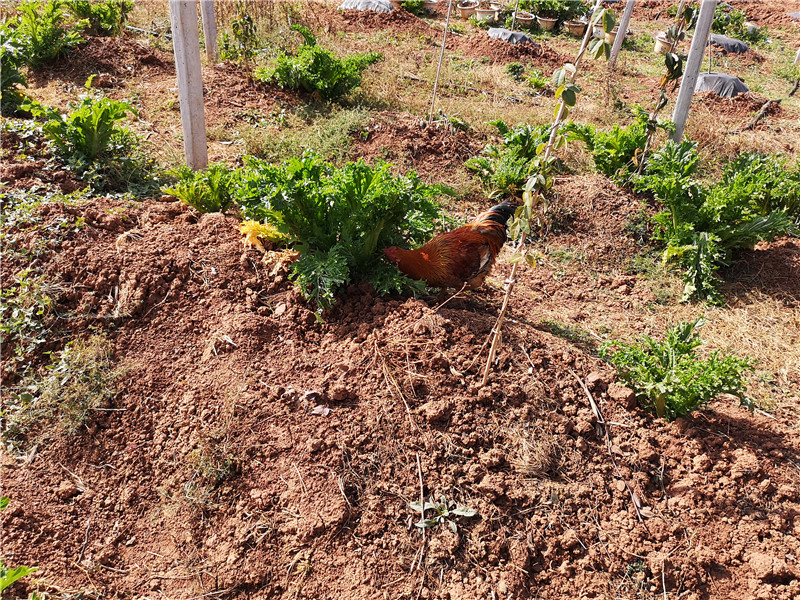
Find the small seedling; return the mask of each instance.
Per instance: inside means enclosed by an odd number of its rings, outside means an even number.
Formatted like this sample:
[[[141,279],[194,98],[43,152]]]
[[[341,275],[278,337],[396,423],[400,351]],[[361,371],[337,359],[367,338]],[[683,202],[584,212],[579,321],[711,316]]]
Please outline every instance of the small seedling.
[[[441,495],[439,503],[435,501],[433,496],[423,504],[420,500],[409,504],[412,510],[423,513],[429,511],[434,511],[433,517],[427,518],[423,518],[414,525],[421,529],[427,529],[444,523],[453,533],[457,532],[457,527],[454,518],[461,517],[471,518],[477,516],[479,511],[458,505],[454,502],[448,501],[444,495]]]

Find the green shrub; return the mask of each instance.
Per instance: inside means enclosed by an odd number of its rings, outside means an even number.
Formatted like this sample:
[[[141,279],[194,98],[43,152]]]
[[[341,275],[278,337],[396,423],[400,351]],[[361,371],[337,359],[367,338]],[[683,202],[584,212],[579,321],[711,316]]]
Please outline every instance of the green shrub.
[[[172,186],[162,189],[165,193],[173,195],[181,201],[202,213],[219,212],[225,212],[233,201],[232,190],[234,175],[233,171],[220,164],[209,166],[206,170],[198,171],[193,171],[187,167],[179,171],[179,181]]]
[[[785,210],[796,205],[797,181],[779,174],[787,172],[765,167],[759,168],[760,161],[746,155],[726,167],[722,183],[709,187],[694,177],[698,164],[696,144],[684,140],[680,145],[670,141],[651,157],[643,175],[634,183],[637,190],[650,192],[666,209],[655,216],[656,229],[654,237],[665,244],[664,260],[678,262],[684,269],[684,301],[694,297],[716,303],[723,303],[723,299],[716,286],[715,272],[720,266],[729,264],[732,251],[739,249],[751,248],[759,241],[773,239],[778,236],[798,232]],[[785,195],[775,195],[762,189],[768,186]]]
[[[65,27],[64,23],[66,16],[63,8],[64,2],[57,0],[49,0],[43,3],[39,0],[27,0],[19,5],[18,9],[20,13],[15,24],[17,38],[22,45],[26,64],[33,69],[37,69],[53,61],[84,40],[79,33],[83,25],[79,23],[69,28]]]
[[[90,30],[100,36],[115,36],[120,33],[129,13],[133,10],[134,4],[132,0],[73,0],[69,6],[77,17],[88,21]]]
[[[26,100],[27,96],[18,87],[28,87],[27,80],[19,69],[25,63],[24,48],[22,43],[17,36],[17,32],[3,22],[0,26],[0,112],[3,116],[13,115]]]
[[[399,177],[392,176],[390,165],[380,161],[371,167],[361,160],[337,169],[309,152],[276,166],[251,157],[245,159],[245,167],[240,170],[236,196],[246,218],[269,222],[288,237],[300,254],[293,273],[305,296],[315,301],[319,308],[332,306],[336,291],[346,284],[366,279],[382,294],[400,290],[411,282],[384,260],[380,250],[391,245],[420,244],[431,236],[440,217],[439,207],[434,200],[437,195],[450,192],[446,188],[424,184],[414,171]]]
[[[333,53],[317,45],[315,37],[307,28],[295,24],[291,29],[298,32],[304,37],[304,42],[298,49],[295,56],[284,54],[278,56],[276,69],[257,68],[254,76],[258,79],[270,82],[276,82],[281,88],[298,89],[310,93],[317,92],[322,99],[329,100],[339,98],[361,84],[363,71],[369,66],[383,59],[382,55],[376,53],[356,54],[340,59],[336,58]]]
[[[258,40],[256,27],[253,18],[248,14],[246,4],[241,0],[237,0],[235,17],[231,22],[232,37],[223,32],[221,48],[221,58],[234,60],[241,64],[249,65],[250,60],[255,56]]]
[[[536,155],[536,148],[548,140],[550,126],[535,126],[520,124],[511,129],[501,120],[489,121],[502,136],[502,145],[486,144],[480,155],[466,160],[465,166],[476,173],[491,197],[520,195],[532,171],[532,162]]]
[[[735,9],[726,4],[718,4],[715,10],[712,26],[712,32],[727,35],[734,37],[741,38],[744,32],[744,24],[746,17],[745,12],[739,9]]]
[[[670,420],[686,415],[708,403],[720,394],[733,394],[746,404],[744,375],[753,370],[754,360],[721,354],[716,350],[704,359],[699,357],[696,349],[703,343],[695,330],[704,323],[703,318],[691,323],[681,321],[669,329],[662,343],[645,335],[637,346],[615,341],[605,342],[600,349],[600,355],[617,369],[620,377],[635,391],[638,398],[648,408],[655,409],[658,416]]]
[[[538,16],[563,20],[570,20],[589,16],[593,3],[585,2],[581,0],[521,0],[519,4],[519,9],[529,11]]]
[[[597,130],[592,125],[569,122],[564,126],[569,135],[569,139],[578,140],[584,142],[594,161],[596,168],[602,173],[618,182],[622,182],[628,179],[637,165],[636,158],[647,137],[647,131],[648,113],[636,106],[635,111],[636,120],[625,128],[615,124],[609,132]],[[666,124],[661,124],[656,127],[669,128]]]
[[[721,185],[714,191],[728,196],[730,201],[743,206],[750,206],[758,215],[765,216],[775,210],[784,210],[791,219],[800,219],[800,166],[792,170],[787,166],[785,157],[749,152],[742,154],[724,168]]]

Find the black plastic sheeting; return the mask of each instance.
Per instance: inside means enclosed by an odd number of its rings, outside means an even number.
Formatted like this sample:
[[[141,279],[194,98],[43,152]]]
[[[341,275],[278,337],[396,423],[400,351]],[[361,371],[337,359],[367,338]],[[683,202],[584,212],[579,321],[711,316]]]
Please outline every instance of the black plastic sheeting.
[[[382,13],[388,13],[392,11],[394,7],[389,0],[344,0],[344,2],[337,8],[341,10],[351,10],[372,11]]]
[[[487,31],[489,37],[502,40],[514,44],[518,44],[531,43],[536,45],[534,41],[528,36],[520,32],[516,32],[503,28],[491,28]]]
[[[695,93],[707,91],[712,91],[722,97],[730,98],[742,93],[747,93],[749,89],[742,80],[737,77],[717,72],[701,72],[698,77],[695,87]]]
[[[749,46],[744,42],[737,39],[722,35],[716,34],[710,34],[710,44],[723,48],[725,51],[733,53],[743,53],[749,51]]]

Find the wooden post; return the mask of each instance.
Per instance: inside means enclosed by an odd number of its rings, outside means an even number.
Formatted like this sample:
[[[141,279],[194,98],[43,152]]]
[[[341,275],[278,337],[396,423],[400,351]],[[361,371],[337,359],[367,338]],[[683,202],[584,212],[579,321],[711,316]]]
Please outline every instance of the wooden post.
[[[695,86],[698,78],[706,44],[707,44],[716,6],[718,0],[702,0],[697,23],[685,67],[672,118],[675,125],[675,131],[672,138],[678,144],[682,139]]]
[[[185,154],[188,166],[195,170],[207,168],[208,163],[203,98],[202,76],[196,0],[169,0],[170,15],[177,75]]]
[[[203,31],[207,58],[210,64],[217,63],[217,32],[215,16],[215,5],[214,0],[200,0],[201,15],[203,27]]]
[[[625,8],[620,22],[618,26],[618,31],[611,52],[609,60],[609,67],[611,70],[615,69],[616,61],[627,33],[630,20],[634,6],[636,0],[627,0]]]

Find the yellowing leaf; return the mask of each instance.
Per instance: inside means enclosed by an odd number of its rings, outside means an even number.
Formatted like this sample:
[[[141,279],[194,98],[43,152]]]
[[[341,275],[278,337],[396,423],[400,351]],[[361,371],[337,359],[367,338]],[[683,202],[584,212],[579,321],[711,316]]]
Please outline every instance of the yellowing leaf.
[[[239,232],[244,235],[243,245],[253,247],[265,253],[265,249],[260,238],[273,243],[279,242],[286,238],[272,226],[268,224],[263,224],[253,220],[244,220],[239,227]]]

